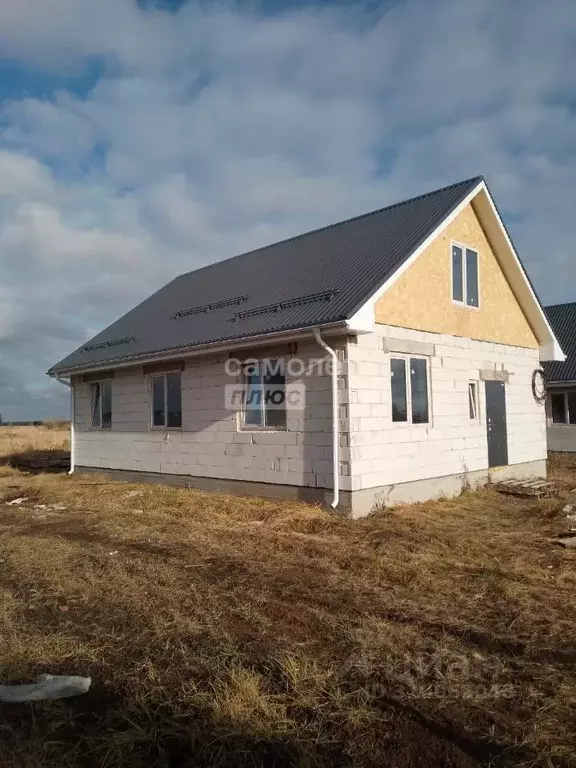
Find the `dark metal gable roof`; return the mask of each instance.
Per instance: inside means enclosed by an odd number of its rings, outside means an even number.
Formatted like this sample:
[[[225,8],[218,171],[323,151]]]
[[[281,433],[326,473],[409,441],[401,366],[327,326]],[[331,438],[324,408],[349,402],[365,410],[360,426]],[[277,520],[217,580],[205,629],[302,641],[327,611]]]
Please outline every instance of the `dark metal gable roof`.
[[[551,362],[543,364],[548,382],[576,381],[576,302],[544,307],[544,311],[549,321],[553,331],[566,357],[565,362]]]
[[[50,374],[108,362],[133,359],[150,354],[343,321],[354,314],[483,179],[475,177],[415,198],[216,263],[182,275],[169,283],[52,368]]]

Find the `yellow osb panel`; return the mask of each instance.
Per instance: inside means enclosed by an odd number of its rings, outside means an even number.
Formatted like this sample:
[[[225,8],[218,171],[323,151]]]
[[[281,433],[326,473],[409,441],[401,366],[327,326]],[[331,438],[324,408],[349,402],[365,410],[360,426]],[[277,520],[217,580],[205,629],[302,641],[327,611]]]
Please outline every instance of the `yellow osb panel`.
[[[375,308],[375,319],[378,323],[537,349],[538,342],[499,265],[472,206],[468,205],[444,231],[378,301]],[[480,308],[474,310],[452,303],[451,268],[451,247],[453,240],[479,251]]]

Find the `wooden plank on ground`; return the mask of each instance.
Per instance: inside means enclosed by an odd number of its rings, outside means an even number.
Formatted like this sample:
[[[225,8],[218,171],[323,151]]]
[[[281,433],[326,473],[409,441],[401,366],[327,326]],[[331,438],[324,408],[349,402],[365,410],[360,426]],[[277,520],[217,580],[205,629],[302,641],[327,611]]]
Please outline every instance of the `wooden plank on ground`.
[[[541,498],[546,498],[557,495],[558,491],[554,484],[545,480],[534,480],[530,479],[520,480],[516,479],[514,480],[502,481],[494,485],[499,492],[540,499]]]

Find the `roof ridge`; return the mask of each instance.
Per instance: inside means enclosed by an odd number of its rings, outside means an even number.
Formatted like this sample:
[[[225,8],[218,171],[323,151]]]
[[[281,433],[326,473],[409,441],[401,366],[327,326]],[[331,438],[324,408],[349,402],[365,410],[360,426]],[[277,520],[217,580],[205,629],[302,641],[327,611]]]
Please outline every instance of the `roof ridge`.
[[[371,216],[442,192],[452,188],[465,185],[474,181],[481,182],[485,182],[483,175],[477,175],[412,197],[407,199],[402,200],[384,207],[348,218],[328,225],[326,225],[262,246],[247,251],[180,274],[174,279],[177,279],[236,259],[286,243],[292,242],[304,237]]]

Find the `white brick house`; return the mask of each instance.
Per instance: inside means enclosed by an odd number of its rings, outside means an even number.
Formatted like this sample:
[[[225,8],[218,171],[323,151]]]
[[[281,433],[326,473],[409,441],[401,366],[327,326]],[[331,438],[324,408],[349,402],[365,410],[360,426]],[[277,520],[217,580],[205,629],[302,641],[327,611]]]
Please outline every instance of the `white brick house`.
[[[546,475],[546,409],[532,396],[532,375],[542,360],[563,360],[563,355],[502,224],[483,179],[477,178],[178,277],[48,372],[72,386],[73,471],[106,471],[120,478],[135,477],[211,489],[318,500],[360,516],[382,504],[456,494],[491,477]],[[327,365],[336,355],[338,366]]]
[[[546,380],[547,432],[548,450],[560,452],[576,452],[576,303],[572,302],[545,307],[546,314],[553,330],[559,340],[566,355],[565,362],[547,362],[544,366]]]

